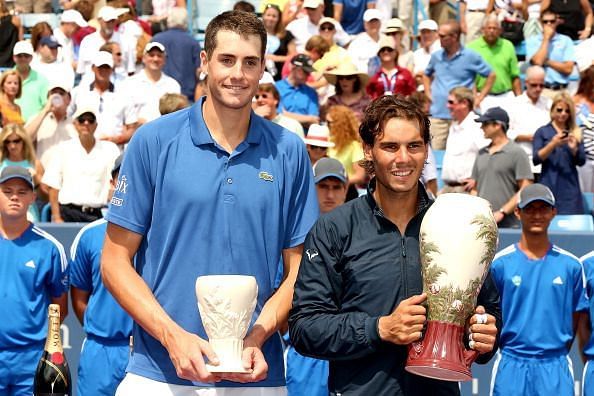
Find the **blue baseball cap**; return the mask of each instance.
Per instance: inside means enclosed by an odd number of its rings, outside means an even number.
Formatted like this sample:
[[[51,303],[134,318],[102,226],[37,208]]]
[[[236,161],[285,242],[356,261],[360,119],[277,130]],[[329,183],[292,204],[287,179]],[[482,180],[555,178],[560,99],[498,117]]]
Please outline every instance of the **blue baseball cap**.
[[[19,166],[6,166],[0,173],[0,185],[10,180],[15,179],[20,179],[24,181],[34,190],[34,185],[32,177],[30,172],[26,168]]]

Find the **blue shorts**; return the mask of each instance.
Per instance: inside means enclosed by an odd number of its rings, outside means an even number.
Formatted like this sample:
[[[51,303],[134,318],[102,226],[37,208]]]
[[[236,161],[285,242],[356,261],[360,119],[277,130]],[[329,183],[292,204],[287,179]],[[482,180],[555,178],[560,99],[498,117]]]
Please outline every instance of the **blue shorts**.
[[[79,361],[77,391],[78,395],[92,396],[97,395],[113,396],[118,386],[124,377],[130,353],[129,343],[128,339],[117,340],[115,341],[89,336],[87,336],[82,348]]]
[[[43,352],[44,342],[36,345],[24,347],[0,350],[0,395],[5,396],[30,396],[33,392],[33,385],[35,372],[40,358]]]
[[[594,396],[594,359],[589,359],[586,363],[583,370],[583,380],[582,384],[583,396]]]
[[[574,396],[574,380],[569,358],[565,355],[550,357],[537,357],[531,358],[512,355],[503,351],[497,358],[493,368],[494,377],[492,379],[492,396],[499,395],[504,396],[513,395],[536,396],[541,395]]]
[[[290,344],[286,349],[286,380],[288,396],[325,396],[329,395],[328,384],[329,365],[328,361],[315,359],[300,355]]]

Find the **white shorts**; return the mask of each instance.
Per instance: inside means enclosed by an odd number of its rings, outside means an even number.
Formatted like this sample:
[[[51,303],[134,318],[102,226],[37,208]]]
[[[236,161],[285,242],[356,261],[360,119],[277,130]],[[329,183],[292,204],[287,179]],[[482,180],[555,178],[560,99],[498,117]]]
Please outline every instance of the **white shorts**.
[[[144,377],[135,374],[127,373],[125,377],[117,389],[116,396],[135,396],[139,395],[148,396],[286,396],[287,392],[286,387],[258,387],[218,388],[212,387],[202,388],[190,386],[176,385],[160,382]]]

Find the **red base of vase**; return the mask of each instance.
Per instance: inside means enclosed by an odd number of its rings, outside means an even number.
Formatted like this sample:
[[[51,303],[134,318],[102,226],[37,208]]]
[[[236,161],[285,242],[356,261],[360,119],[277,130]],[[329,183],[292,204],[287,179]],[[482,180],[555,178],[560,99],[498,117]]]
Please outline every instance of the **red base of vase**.
[[[405,369],[413,374],[446,381],[468,381],[472,379],[470,367],[478,355],[477,351],[466,350],[463,341],[464,329],[460,326],[446,322],[428,321],[424,338],[420,341],[412,343],[409,347],[408,357]]]

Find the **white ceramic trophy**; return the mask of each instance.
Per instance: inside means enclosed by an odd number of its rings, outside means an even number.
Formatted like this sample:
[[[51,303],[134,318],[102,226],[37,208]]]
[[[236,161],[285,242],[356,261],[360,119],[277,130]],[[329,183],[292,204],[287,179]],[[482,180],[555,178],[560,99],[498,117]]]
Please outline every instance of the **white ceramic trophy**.
[[[423,339],[410,345],[406,370],[415,374],[443,380],[456,381],[466,381],[472,379],[470,367],[479,352],[466,349],[463,343],[464,327],[467,319],[474,314],[477,298],[497,248],[498,229],[487,200],[466,194],[449,193],[440,195],[427,212],[421,224],[420,239],[421,268],[423,277],[423,291],[427,293],[427,326]]]
[[[244,368],[242,362],[243,340],[247,333],[257,300],[258,290],[256,279],[252,276],[229,275],[198,276],[195,286],[200,316],[210,344],[218,357],[220,364],[216,366],[207,364],[207,368],[210,372],[243,373],[252,371]]]

